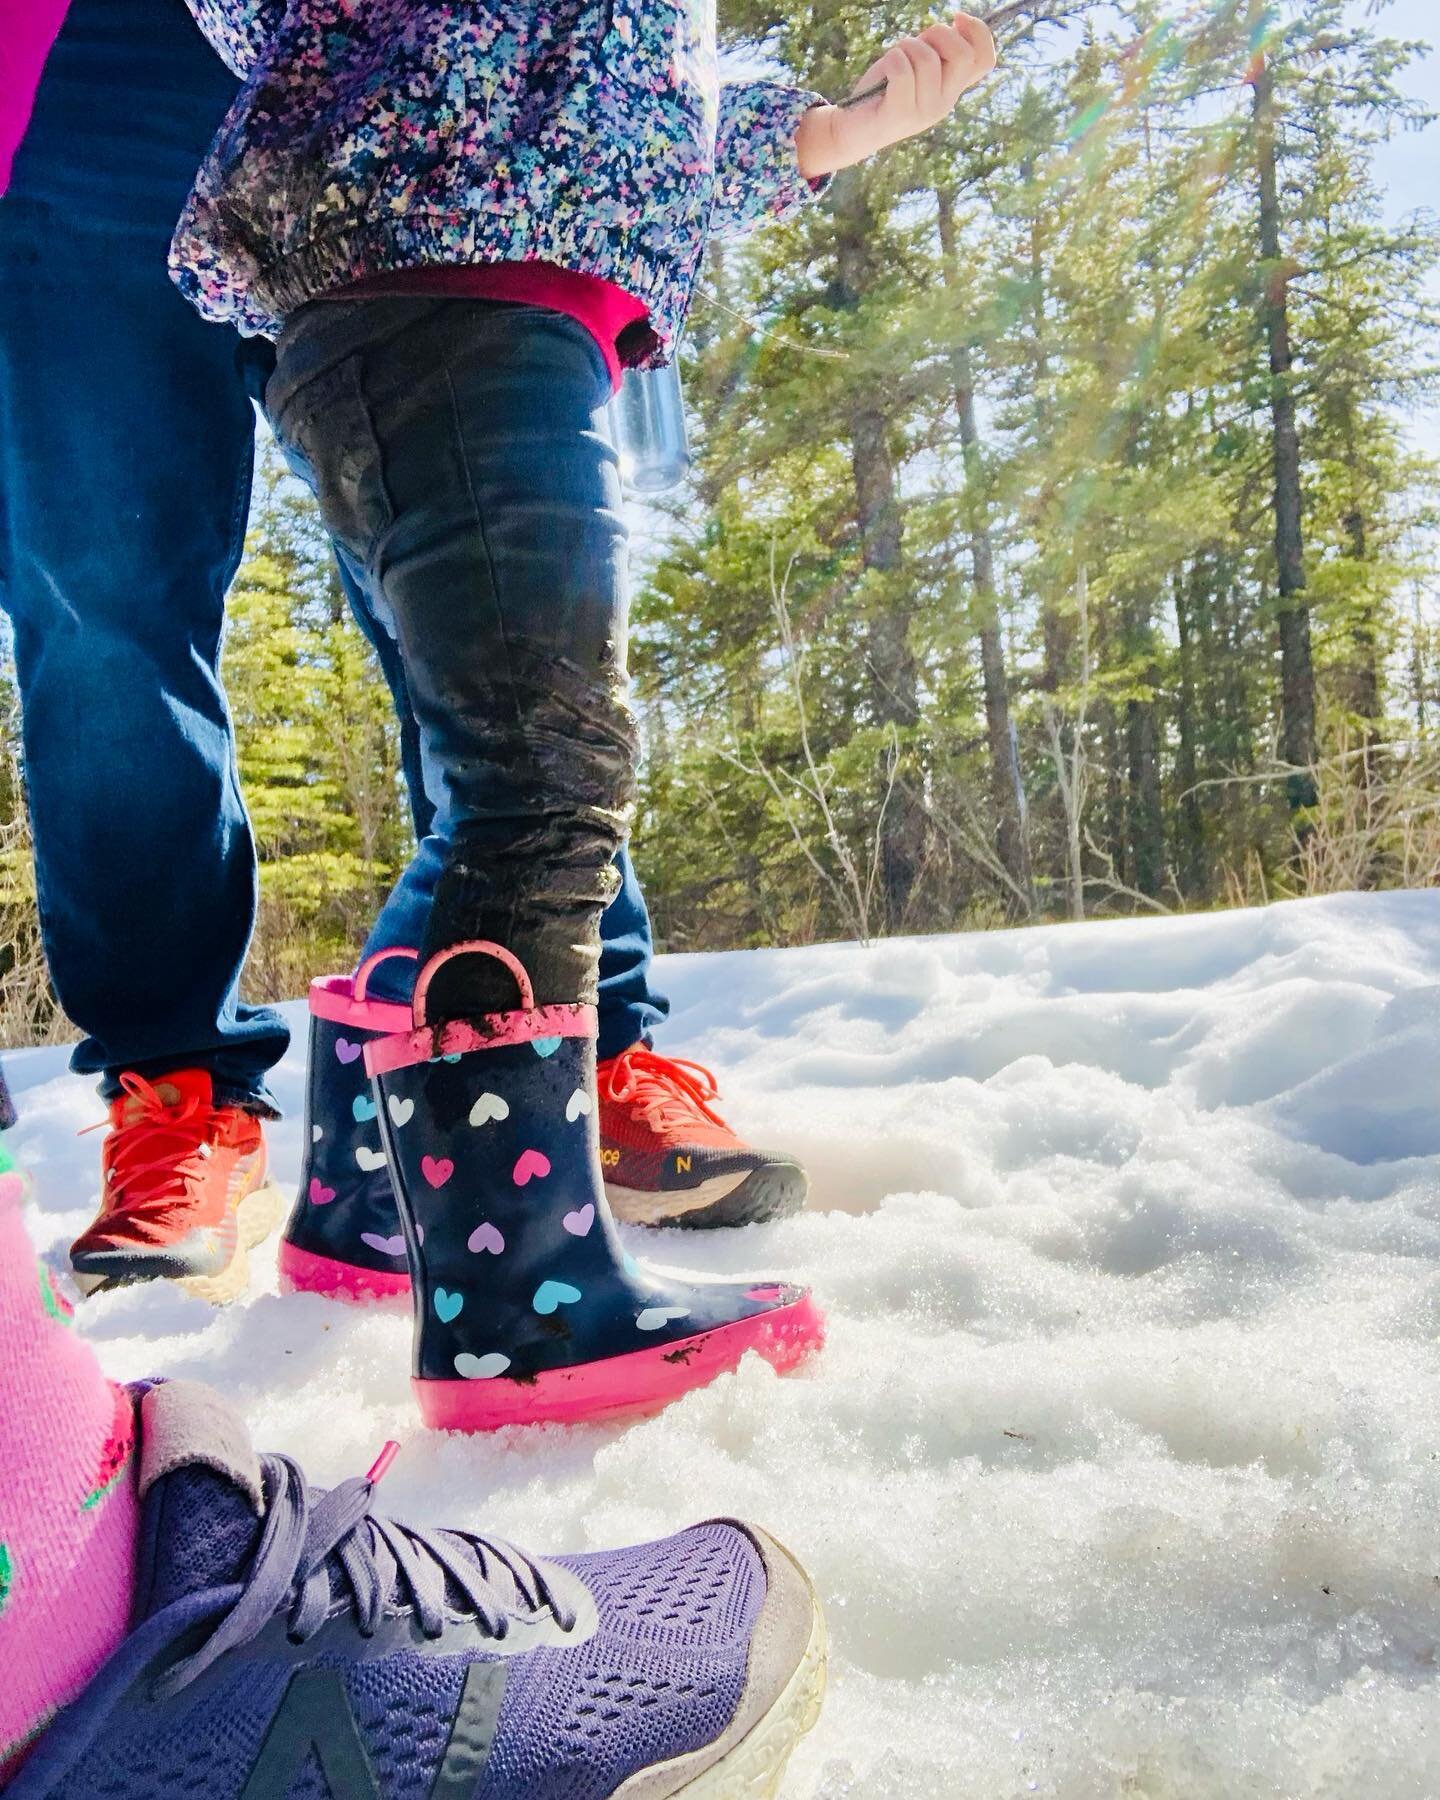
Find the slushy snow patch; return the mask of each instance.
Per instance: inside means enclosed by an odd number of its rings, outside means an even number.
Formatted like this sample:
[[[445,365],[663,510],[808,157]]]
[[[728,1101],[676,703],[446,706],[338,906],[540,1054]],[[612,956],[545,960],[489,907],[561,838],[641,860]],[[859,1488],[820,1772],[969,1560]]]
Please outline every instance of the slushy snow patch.
[[[792,1544],[813,1571],[833,1625],[834,1679],[823,1721],[792,1764],[786,1800],[1008,1800],[1008,1796],[1374,1796],[1435,1800],[1440,1775],[1440,894],[1414,893],[1302,903],[1247,913],[665,960],[660,973],[676,1004],[661,1047],[711,1061],[737,1124],[809,1161],[814,1207],[797,1221],[732,1234],[647,1237],[645,1253],[698,1269],[805,1277],[830,1309],[831,1343],[809,1373],[782,1381],[756,1362],[641,1426],[449,1439],[418,1428],[408,1394],[409,1316],[276,1295],[273,1246],[258,1256],[259,1292],[224,1314],[159,1285],[88,1302],[83,1326],[113,1375],[178,1374],[215,1383],[244,1407],[260,1444],[296,1454],[322,1483],[364,1469],[387,1435],[406,1441],[383,1495],[389,1511],[490,1526],[539,1548],[588,1548],[641,1539],[717,1513],[756,1517]],[[63,1051],[10,1058],[23,1113],[16,1146],[37,1177],[36,1243],[54,1265],[93,1211],[97,1140],[71,1136],[99,1115],[89,1085],[65,1075]],[[275,1083],[288,1116],[272,1138],[280,1178],[293,1184],[298,1161],[305,1036],[295,1007],[296,1042]]]

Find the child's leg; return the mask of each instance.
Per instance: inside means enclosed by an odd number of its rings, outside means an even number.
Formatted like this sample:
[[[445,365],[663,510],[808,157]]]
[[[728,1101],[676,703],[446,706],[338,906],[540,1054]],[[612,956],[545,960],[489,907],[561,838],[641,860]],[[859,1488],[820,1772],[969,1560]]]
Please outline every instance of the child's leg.
[[[428,752],[444,785],[449,842],[422,948],[428,952],[477,936],[503,943],[527,965],[541,1004],[595,1000],[600,913],[616,889],[614,865],[634,784],[637,743],[624,692],[625,532],[615,456],[603,432],[610,385],[601,355],[583,326],[542,309],[482,302],[411,300],[313,304],[287,328],[266,400],[279,433],[311,466],[327,526],[381,594],[397,629],[410,699]],[[434,1001],[437,1015],[468,1015],[511,1005],[514,985],[483,958],[446,969]]]
[[[132,1601],[138,1519],[132,1468],[133,1410],[129,1395],[106,1381],[88,1345],[73,1332],[66,1304],[36,1262],[21,1218],[22,1181],[0,1146],[0,1509],[0,1780],[13,1756],[54,1712],[82,1689],[125,1632]]]
[[[287,327],[268,399],[280,435],[311,462],[326,523],[379,586],[396,623],[417,720],[446,786],[447,847],[424,930],[417,996],[429,1024],[452,1026],[441,1042],[395,1027],[365,1048],[377,1089],[369,1105],[400,1208],[414,1305],[417,1397],[430,1424],[467,1429],[651,1408],[735,1365],[752,1348],[786,1369],[821,1339],[822,1324],[806,1294],[783,1283],[692,1284],[636,1262],[621,1244],[603,1194],[594,1045],[600,914],[613,895],[638,746],[625,699],[624,531],[614,453],[605,434],[606,368],[585,330],[557,313],[468,301],[318,303]]]
[[[287,330],[266,399],[289,461],[316,492],[354,593],[364,602],[401,717],[409,722],[417,754],[407,772],[434,820],[368,948],[497,936],[531,968],[542,1000],[593,1000],[599,912],[619,879],[611,872],[633,776],[634,737],[622,690],[625,535],[614,452],[602,434],[610,381],[592,338],[573,321],[531,307],[404,300],[312,305]],[[408,1267],[372,1111],[365,1112],[363,1068],[347,1061],[365,1035],[358,1018],[322,1025],[310,1075],[322,1142],[313,1143],[281,1259],[286,1284],[387,1292],[404,1284]],[[370,999],[408,1002],[417,964],[397,958],[368,973]],[[500,1007],[514,1003],[514,986],[475,965],[462,972]],[[483,992],[440,994],[450,1014],[488,1010]]]

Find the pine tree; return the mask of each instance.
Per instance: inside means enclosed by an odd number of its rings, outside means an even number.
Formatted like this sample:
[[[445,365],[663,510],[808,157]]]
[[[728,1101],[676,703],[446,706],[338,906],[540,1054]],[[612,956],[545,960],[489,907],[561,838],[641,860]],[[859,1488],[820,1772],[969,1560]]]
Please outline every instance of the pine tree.
[[[352,620],[309,498],[285,475],[272,449],[261,459],[244,564],[229,598],[224,673],[235,725],[239,766],[261,862],[262,914],[249,977],[258,992],[299,991],[324,962],[344,967],[354,956],[411,846],[399,778],[397,734],[391,702],[372,653]]]

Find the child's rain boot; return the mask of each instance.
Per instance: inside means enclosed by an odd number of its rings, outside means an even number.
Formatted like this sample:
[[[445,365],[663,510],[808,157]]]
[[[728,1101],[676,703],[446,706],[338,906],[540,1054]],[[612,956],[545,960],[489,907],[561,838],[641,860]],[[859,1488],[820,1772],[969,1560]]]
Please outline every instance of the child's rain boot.
[[[354,976],[332,976],[312,982],[309,1001],[311,1017],[303,1163],[299,1190],[280,1243],[279,1267],[282,1292],[312,1292],[343,1300],[370,1300],[409,1292],[409,1264],[363,1056],[365,1045],[377,1037],[410,1030],[411,1008],[368,998],[367,982],[376,964],[393,957],[417,959],[416,951],[398,948],[381,951],[367,960]]]
[[[415,1311],[415,1388],[423,1418],[432,1427],[471,1431],[653,1411],[735,1366],[752,1349],[783,1373],[823,1342],[823,1320],[806,1290],[775,1282],[689,1282],[635,1261],[619,1240],[604,1193],[598,1150],[594,1008],[580,1005],[536,1006],[529,977],[515,956],[495,944],[468,942],[432,958],[416,984],[411,1031],[372,1040],[365,1049],[410,1255]],[[426,1019],[426,995],[436,970],[454,955],[479,953],[499,958],[517,979],[520,1008],[431,1026]]]

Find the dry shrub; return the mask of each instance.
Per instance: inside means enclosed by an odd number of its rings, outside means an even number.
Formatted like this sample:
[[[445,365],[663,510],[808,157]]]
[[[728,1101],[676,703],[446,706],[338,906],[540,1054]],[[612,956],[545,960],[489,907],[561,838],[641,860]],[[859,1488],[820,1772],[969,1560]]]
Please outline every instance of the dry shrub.
[[[0,825],[0,1045],[18,1047],[74,1041],[78,1035],[60,1008],[49,979],[42,947],[35,898],[32,853],[27,819],[23,816]]]
[[[1313,769],[1318,801],[1295,822],[1290,855],[1274,869],[1252,848],[1242,865],[1224,870],[1223,891],[1226,906],[1255,906],[1278,900],[1351,892],[1440,886],[1440,745],[1424,742],[1413,745],[1385,745],[1342,749]]]

